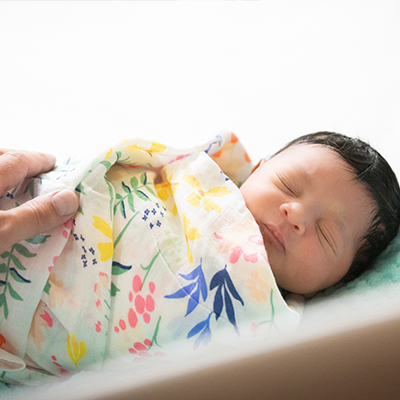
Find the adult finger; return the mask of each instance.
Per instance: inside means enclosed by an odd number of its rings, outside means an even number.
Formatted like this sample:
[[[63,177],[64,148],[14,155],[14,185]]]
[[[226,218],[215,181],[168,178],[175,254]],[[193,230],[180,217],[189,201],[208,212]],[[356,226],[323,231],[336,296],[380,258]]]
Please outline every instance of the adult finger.
[[[41,173],[49,171],[54,167],[56,160],[54,156],[38,152],[18,151],[7,149],[0,149],[0,196],[6,191],[10,189],[27,177],[32,177]]]
[[[0,254],[4,251],[10,248],[11,245],[22,240],[32,237],[52,229],[64,223],[76,214],[79,204],[78,199],[75,193],[70,190],[63,190],[58,192],[43,195],[25,203],[18,207],[7,211],[0,211]]]

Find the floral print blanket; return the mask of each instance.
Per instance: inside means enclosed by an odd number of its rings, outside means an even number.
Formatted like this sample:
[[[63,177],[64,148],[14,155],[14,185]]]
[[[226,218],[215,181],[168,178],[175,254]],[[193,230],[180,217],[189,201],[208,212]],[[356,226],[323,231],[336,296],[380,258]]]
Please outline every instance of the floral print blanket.
[[[203,146],[179,151],[160,143],[141,140],[123,141],[101,154],[70,159],[49,173],[19,185],[0,199],[0,209],[12,208],[38,195],[66,187],[75,189],[80,198],[80,208],[75,217],[57,229],[15,244],[0,256],[0,377],[3,382],[33,384],[48,375],[67,376],[80,370],[100,368],[108,360],[124,355],[137,359],[153,357],[169,357],[169,344],[189,343],[193,352],[204,346],[233,345],[256,337],[267,341],[269,335],[296,327],[300,316],[286,304],[276,285],[258,227],[246,206],[238,188],[249,175],[253,166],[244,148],[233,133],[217,136]]]

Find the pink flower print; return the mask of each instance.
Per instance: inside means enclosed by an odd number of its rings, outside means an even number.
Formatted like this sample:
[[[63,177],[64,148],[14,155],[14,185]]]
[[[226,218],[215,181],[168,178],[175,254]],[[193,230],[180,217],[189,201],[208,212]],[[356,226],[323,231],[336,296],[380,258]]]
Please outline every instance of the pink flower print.
[[[250,236],[249,236],[248,240],[251,242],[261,246],[265,246],[264,245],[263,239],[261,235],[252,235]]]
[[[53,321],[51,317],[47,312],[48,311],[42,310],[45,312],[39,316],[47,323],[47,325],[51,328],[53,325]]]
[[[101,297],[101,290],[98,283],[95,283],[94,286],[94,290],[95,294],[99,297]]]
[[[70,372],[63,368],[62,367],[57,361],[57,359],[55,355],[52,355],[51,357],[53,364],[60,368],[60,375],[64,377],[69,377],[71,376]]]
[[[250,235],[248,239],[249,241],[256,244],[260,246],[262,246],[262,250],[260,252],[261,256],[268,262],[268,260],[264,245],[264,243],[263,239],[261,235]]]
[[[233,248],[233,249],[229,259],[230,263],[234,264],[239,261],[239,257],[243,255],[244,260],[252,263],[256,263],[258,261],[258,257],[257,253],[249,254],[244,253],[243,248],[242,250],[241,246],[237,246]]]
[[[107,274],[102,272],[99,272],[99,277],[102,284],[104,288],[108,288],[109,280],[109,278]]]
[[[101,329],[102,325],[100,321],[99,321],[95,324],[96,328],[96,332],[100,333],[101,331]]]

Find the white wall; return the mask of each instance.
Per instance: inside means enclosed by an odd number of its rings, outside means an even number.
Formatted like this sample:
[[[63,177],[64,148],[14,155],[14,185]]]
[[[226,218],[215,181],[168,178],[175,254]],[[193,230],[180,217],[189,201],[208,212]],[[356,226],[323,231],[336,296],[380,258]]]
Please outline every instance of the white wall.
[[[108,147],[123,137],[147,137],[182,147],[200,142],[223,129],[233,130],[243,140],[254,160],[276,150],[287,141],[299,135],[319,130],[332,130],[367,139],[382,152],[400,174],[400,162],[397,156],[400,127],[400,2],[396,0],[344,1],[281,0],[277,1],[234,2],[230,1],[212,2],[0,2],[0,146],[33,149],[51,152],[62,158],[72,152],[97,145]]]

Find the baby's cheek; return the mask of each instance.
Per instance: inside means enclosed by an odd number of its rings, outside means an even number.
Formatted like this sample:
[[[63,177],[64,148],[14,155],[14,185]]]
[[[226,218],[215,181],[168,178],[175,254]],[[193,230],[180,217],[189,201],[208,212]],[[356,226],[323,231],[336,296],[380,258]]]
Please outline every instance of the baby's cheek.
[[[320,250],[314,245],[309,243],[308,245],[298,246],[297,250],[290,253],[290,262],[288,259],[293,275],[293,279],[295,279],[302,283],[315,284],[319,280],[324,278],[329,269],[327,264],[328,260],[322,256]]]

